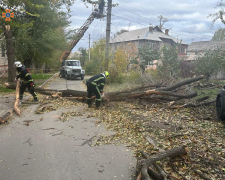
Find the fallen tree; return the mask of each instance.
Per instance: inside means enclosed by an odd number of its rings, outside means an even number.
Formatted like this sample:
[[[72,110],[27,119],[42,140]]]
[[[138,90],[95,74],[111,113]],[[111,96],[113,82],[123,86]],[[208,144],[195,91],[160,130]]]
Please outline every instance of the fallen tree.
[[[204,76],[198,76],[198,77],[187,79],[170,86],[166,87],[162,87],[162,85],[160,84],[154,84],[145,86],[141,86],[131,89],[122,91],[114,92],[105,92],[105,97],[104,95],[103,100],[112,101],[120,101],[130,99],[135,99],[139,98],[140,99],[145,99],[142,97],[149,97],[153,95],[157,95],[164,96],[173,97],[176,99],[174,100],[183,99],[188,99],[197,96],[197,92],[192,92],[188,94],[181,94],[177,92],[177,88],[179,88],[182,86],[187,85],[200,80],[204,78]],[[61,95],[59,96],[66,97],[70,97],[70,99],[74,99],[85,100],[86,98],[87,92],[85,91],[70,90],[70,89],[66,90],[62,90],[46,89],[38,87],[39,88],[35,88],[36,91],[42,94],[49,95],[53,95],[57,93]],[[153,88],[155,89],[146,90],[144,90],[148,88]],[[172,91],[175,90],[175,92]]]

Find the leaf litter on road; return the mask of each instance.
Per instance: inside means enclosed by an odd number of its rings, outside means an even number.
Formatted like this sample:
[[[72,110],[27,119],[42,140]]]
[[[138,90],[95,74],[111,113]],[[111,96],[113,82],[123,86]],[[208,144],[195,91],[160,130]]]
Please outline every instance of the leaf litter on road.
[[[204,174],[211,179],[219,180],[225,179],[225,127],[224,123],[216,118],[215,106],[213,104],[209,106],[203,106],[192,108],[166,109],[163,104],[151,104],[143,106],[137,102],[110,102],[110,109],[103,105],[100,110],[96,110],[93,108],[84,109],[89,113],[87,117],[95,117],[99,119],[95,122],[96,125],[103,123],[107,129],[116,132],[114,135],[99,135],[95,145],[110,144],[118,145],[123,144],[128,148],[134,151],[134,156],[140,159],[141,155],[138,151],[143,151],[151,156],[151,155],[159,153],[159,149],[171,149],[183,145],[187,147],[188,151],[188,155],[181,158],[176,158],[172,161],[164,160],[160,162],[161,165],[167,173],[179,179],[183,179],[182,176],[188,179],[202,179],[196,170]],[[42,106],[51,104],[52,109],[45,108],[47,109],[41,112],[42,113],[61,108],[70,107],[68,108],[84,105],[81,102],[68,100],[63,98],[59,99],[49,98],[43,98],[42,102]],[[71,111],[62,113],[62,122],[73,116],[82,116],[84,112]],[[154,137],[156,144],[154,147],[145,137]],[[39,108],[36,112],[41,113]]]

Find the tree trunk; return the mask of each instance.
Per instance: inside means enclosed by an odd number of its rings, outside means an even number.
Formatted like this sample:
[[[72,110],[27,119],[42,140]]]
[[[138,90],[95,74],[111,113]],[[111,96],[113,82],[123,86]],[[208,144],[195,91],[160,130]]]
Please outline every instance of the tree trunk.
[[[15,61],[15,54],[14,43],[12,37],[12,32],[10,28],[10,25],[5,25],[4,28],[4,33],[6,41],[6,48],[7,52],[6,52],[8,60],[8,82],[15,82],[16,70],[13,66]]]
[[[24,64],[26,68],[30,68],[31,66],[31,60],[29,59],[25,60],[24,59]]]

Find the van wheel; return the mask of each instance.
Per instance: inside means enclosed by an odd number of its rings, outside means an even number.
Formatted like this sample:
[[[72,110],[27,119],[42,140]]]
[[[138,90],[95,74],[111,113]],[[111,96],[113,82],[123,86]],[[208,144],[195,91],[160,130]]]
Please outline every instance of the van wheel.
[[[224,114],[225,108],[223,106],[223,100],[221,96],[220,95],[217,99],[216,104],[217,117],[222,120],[225,120],[225,115]]]
[[[85,79],[84,78],[84,76],[81,76],[81,80]]]

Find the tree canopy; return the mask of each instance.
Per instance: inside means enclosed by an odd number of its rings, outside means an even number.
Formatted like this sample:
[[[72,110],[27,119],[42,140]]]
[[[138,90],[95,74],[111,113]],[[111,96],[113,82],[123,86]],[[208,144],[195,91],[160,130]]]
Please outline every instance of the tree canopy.
[[[224,40],[225,40],[225,29],[223,28],[221,28],[217,30],[214,34],[214,35],[211,40],[213,41]]]
[[[55,61],[57,62],[62,53],[65,49],[67,45],[66,35],[64,31],[66,26],[68,26],[70,22],[67,20],[70,16],[70,8],[74,0],[2,0],[0,7],[0,13],[5,12],[6,9],[10,9],[14,14],[14,18],[11,18],[11,21],[7,21],[3,18],[0,19],[0,33],[4,33],[6,41],[6,47],[8,59],[9,69],[13,69],[12,66],[15,59],[19,60],[29,66],[33,63],[37,66],[42,63],[49,64],[58,64],[56,63],[51,63]],[[12,82],[14,78],[13,76],[8,77],[8,81]],[[9,25],[8,31],[6,34],[6,25]],[[9,74],[14,73],[10,71]]]
[[[209,14],[209,16],[212,20],[212,25],[214,25],[214,23],[218,20],[220,20],[224,25],[225,23],[225,21],[223,16],[225,15],[224,9],[225,5],[225,2],[224,4],[223,0],[220,0],[220,2],[218,2],[215,8],[219,10],[218,11],[212,14]]]
[[[195,73],[200,75],[204,74],[206,76],[207,80],[213,75],[217,74],[220,70],[224,70],[225,62],[225,52],[219,48],[216,50],[209,50],[204,53],[204,55],[199,56],[195,63]]]

